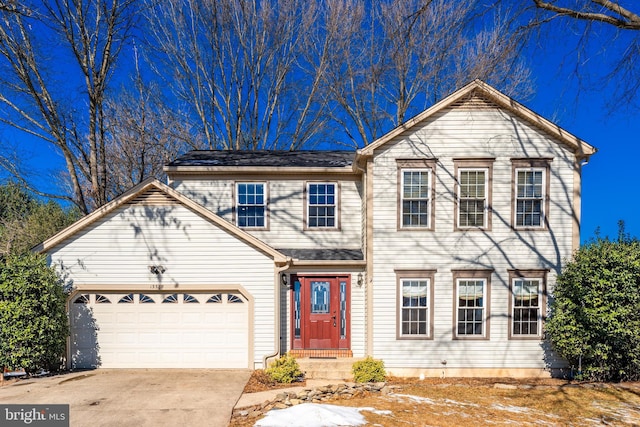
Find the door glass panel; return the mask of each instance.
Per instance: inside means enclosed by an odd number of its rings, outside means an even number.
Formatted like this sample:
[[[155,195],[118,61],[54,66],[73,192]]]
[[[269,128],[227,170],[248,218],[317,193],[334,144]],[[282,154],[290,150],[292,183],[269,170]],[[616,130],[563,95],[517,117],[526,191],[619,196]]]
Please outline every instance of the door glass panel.
[[[300,338],[300,281],[296,280],[293,284],[293,334],[296,338]]]
[[[340,335],[341,339],[346,338],[346,289],[347,284],[346,281],[340,281]]]
[[[301,306],[300,307],[301,295],[301,285],[299,280],[294,281],[294,335],[296,338],[300,338],[301,328],[301,314],[300,310]]]
[[[311,281],[311,314],[324,314],[329,313],[330,309],[329,305],[330,297],[330,285],[328,281]]]

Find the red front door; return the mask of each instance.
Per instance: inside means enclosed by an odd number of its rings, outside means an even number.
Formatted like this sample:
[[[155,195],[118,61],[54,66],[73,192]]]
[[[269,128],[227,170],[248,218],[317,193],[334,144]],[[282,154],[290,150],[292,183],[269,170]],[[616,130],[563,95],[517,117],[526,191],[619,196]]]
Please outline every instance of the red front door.
[[[308,292],[309,313],[306,324],[307,331],[305,343],[305,348],[318,349],[334,349],[338,348],[339,333],[338,323],[339,309],[339,302],[338,297],[339,291],[336,279],[308,279],[307,284]]]
[[[349,305],[350,294],[349,289],[350,280],[348,276],[292,276],[292,348],[297,349],[349,349],[349,324],[350,320]]]

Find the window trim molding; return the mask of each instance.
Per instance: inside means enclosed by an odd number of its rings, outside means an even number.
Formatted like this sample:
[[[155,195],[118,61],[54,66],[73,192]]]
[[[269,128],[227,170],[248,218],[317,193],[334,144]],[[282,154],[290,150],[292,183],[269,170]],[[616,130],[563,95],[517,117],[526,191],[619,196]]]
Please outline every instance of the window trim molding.
[[[397,187],[396,191],[397,199],[397,231],[435,231],[435,198],[436,194],[435,185],[435,177],[437,158],[429,158],[427,159],[396,159],[397,171]],[[428,169],[429,173],[430,197],[428,203],[430,211],[428,219],[429,223],[427,227],[403,227],[402,215],[403,173],[405,169]]]
[[[533,340],[538,341],[544,339],[543,330],[544,324],[546,320],[547,300],[548,295],[547,290],[547,278],[549,269],[508,269],[509,279],[509,292],[508,315],[508,340]],[[541,279],[540,300],[540,313],[538,317],[538,334],[534,335],[517,335],[513,333],[513,316],[514,302],[513,285],[516,279]]]
[[[454,166],[454,231],[492,231],[492,208],[493,168],[493,164],[496,158],[453,158]],[[459,173],[461,169],[479,170],[484,169],[487,171],[486,190],[485,201],[486,199],[485,214],[485,224],[481,227],[474,226],[470,227],[469,226],[463,227],[459,226],[459,208],[460,192]]]
[[[315,180],[310,180],[308,181],[304,181],[303,200],[304,207],[303,208],[303,230],[306,231],[341,231],[341,187],[339,181]],[[309,213],[309,184],[330,184],[334,185],[336,194],[335,195],[335,226],[331,227],[310,227],[308,223]]]
[[[270,203],[269,192],[269,181],[238,180],[240,181],[234,181],[233,186],[233,203],[232,210],[233,224],[238,227],[244,230],[263,230],[268,231],[270,228],[269,214],[270,210],[269,207]],[[237,186],[241,184],[263,184],[264,188],[264,207],[265,225],[260,227],[240,226],[238,220],[238,207],[239,203],[238,198],[239,194]]]
[[[436,269],[406,270],[396,269],[394,271],[396,275],[396,340],[434,340],[434,287]],[[401,294],[402,286],[402,280],[407,279],[425,279],[429,281],[428,299],[427,308],[428,311],[427,316],[428,321],[427,330],[427,335],[402,335],[402,298]]]
[[[453,281],[453,294],[452,317],[453,321],[452,334],[452,340],[477,340],[486,341],[490,340],[491,297],[491,277],[494,271],[493,269],[457,269],[451,270]],[[485,290],[484,295],[485,301],[484,305],[483,328],[483,335],[458,335],[457,330],[458,316],[457,307],[458,280],[470,279],[485,279]]]
[[[550,173],[552,158],[539,158],[535,159],[523,158],[511,158],[512,165],[511,216],[511,229],[518,231],[547,231],[549,228],[550,186]],[[543,196],[542,217],[540,226],[517,226],[517,171],[522,169],[543,169],[543,177],[545,182],[543,184],[544,195]]]

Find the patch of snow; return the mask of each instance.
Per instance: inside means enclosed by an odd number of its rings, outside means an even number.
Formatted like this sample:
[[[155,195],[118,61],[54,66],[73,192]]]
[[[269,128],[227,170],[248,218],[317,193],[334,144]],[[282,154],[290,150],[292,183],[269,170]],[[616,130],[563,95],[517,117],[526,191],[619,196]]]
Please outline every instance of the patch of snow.
[[[525,413],[530,411],[530,409],[525,407],[512,406],[508,405],[494,404],[495,405],[491,405],[491,408],[504,411],[515,413]]]
[[[391,393],[393,394],[389,394],[390,397],[397,397],[420,403],[425,403],[435,405],[436,403],[435,401],[429,398],[412,395]]]
[[[465,402],[461,402],[449,399],[444,399],[444,402],[447,404],[455,406],[470,407],[480,407],[480,405],[473,403]]]
[[[365,425],[367,422],[360,412],[365,411],[386,415],[391,414],[391,411],[383,410],[377,410],[367,407],[359,408],[345,407],[323,404],[304,403],[284,409],[269,411],[264,418],[255,423],[253,427],[325,427],[358,426]]]

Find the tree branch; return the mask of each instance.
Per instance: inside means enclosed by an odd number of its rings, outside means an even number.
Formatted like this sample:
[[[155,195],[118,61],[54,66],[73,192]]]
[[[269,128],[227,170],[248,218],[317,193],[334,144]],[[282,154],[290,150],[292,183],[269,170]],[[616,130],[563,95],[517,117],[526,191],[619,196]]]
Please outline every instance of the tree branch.
[[[591,0],[592,3],[602,6],[606,10],[611,12],[611,14],[586,10],[586,8],[582,10],[558,6],[556,4],[540,0],[534,0],[536,7],[564,16],[568,16],[576,19],[606,23],[621,29],[640,30],[640,15],[636,14],[614,2],[609,0]]]

